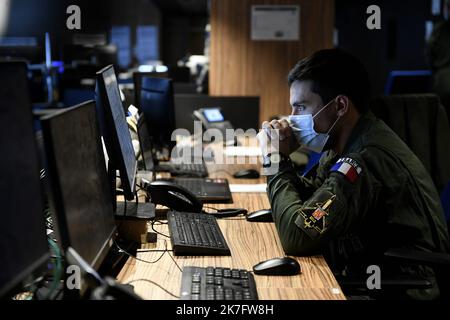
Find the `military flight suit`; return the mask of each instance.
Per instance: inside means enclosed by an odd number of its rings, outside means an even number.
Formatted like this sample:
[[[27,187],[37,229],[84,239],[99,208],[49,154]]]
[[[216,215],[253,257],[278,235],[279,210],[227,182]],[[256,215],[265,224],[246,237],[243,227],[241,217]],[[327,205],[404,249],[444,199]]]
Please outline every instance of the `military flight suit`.
[[[449,239],[443,212],[438,194],[428,173],[420,161],[394,132],[382,121],[376,118],[370,111],[361,116],[351,134],[343,153],[338,156],[332,151],[325,152],[321,158],[318,167],[308,176],[300,176],[290,162],[282,161],[279,172],[268,178],[268,192],[274,220],[285,252],[291,255],[303,255],[324,254],[333,271],[347,275],[358,274],[366,274],[368,265],[380,265],[382,275],[388,272],[418,273],[432,280],[434,275],[431,269],[423,267],[411,270],[403,267],[398,271],[396,266],[385,265],[382,258],[385,251],[390,248],[411,248],[432,252],[449,252]],[[432,290],[408,291],[406,297],[431,298],[438,296],[439,292],[436,284]]]

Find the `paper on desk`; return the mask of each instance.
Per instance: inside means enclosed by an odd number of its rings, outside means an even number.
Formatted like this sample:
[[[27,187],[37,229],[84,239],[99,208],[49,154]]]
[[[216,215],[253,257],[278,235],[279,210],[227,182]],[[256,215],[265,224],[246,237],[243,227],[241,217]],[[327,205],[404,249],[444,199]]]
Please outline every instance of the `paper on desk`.
[[[238,192],[258,193],[265,193],[267,188],[267,184],[230,184],[229,187],[231,192],[235,193]]]
[[[258,147],[231,146],[230,147],[226,147],[224,151],[225,156],[246,156],[250,157],[255,156],[261,156],[262,154],[261,149]]]

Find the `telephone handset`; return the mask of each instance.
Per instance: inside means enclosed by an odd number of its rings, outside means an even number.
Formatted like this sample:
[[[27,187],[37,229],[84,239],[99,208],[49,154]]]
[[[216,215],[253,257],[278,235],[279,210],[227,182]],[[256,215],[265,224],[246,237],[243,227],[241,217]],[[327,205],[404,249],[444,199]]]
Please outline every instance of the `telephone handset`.
[[[206,213],[202,210],[203,204],[196,196],[187,189],[170,181],[164,180],[159,180],[150,182],[142,178],[143,187],[147,192],[151,199],[151,203],[163,205],[171,209],[176,211],[200,213]],[[226,209],[215,209],[217,212],[209,212],[207,213],[216,217],[219,218],[233,217],[239,215],[246,215],[248,210],[241,208],[228,208]]]
[[[190,212],[196,212],[201,213],[203,205],[201,201],[191,192],[189,190],[170,181],[162,180],[150,182],[143,180],[143,186],[149,195],[152,203],[160,204],[177,211]]]

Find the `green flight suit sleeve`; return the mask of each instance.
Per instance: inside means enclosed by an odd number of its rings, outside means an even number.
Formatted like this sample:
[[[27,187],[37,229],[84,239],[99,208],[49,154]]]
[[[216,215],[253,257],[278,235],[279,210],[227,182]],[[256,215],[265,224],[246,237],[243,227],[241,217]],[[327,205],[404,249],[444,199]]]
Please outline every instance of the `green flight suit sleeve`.
[[[353,225],[359,221],[370,204],[370,183],[369,174],[360,155],[356,154],[345,157],[355,166],[351,168],[356,175],[350,176],[338,171],[327,170],[325,180],[311,192],[314,187],[313,182],[302,179],[291,170],[283,170],[269,180],[268,187],[268,193],[271,204],[273,217],[285,252],[292,255],[308,255],[320,253],[322,244],[329,239],[346,233]],[[351,164],[345,164],[347,169]]]

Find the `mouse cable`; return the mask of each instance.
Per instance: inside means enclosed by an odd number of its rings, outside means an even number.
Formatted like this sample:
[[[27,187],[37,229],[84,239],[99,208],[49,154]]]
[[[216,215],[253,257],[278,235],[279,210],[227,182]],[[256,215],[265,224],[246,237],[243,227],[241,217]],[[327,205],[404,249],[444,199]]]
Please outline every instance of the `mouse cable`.
[[[152,220],[151,225],[151,227],[152,231],[153,231],[158,234],[165,237],[169,238],[171,237],[167,235],[156,230],[155,231],[154,224],[156,220]]]
[[[182,269],[176,261],[175,259],[169,251],[167,251],[168,254],[177,267],[180,271],[181,273],[182,271]]]
[[[161,285],[149,279],[137,279],[135,280],[130,281],[125,285],[131,285],[132,283],[141,281],[150,283],[158,287],[165,292],[175,298],[179,299],[180,297],[169,291]]]
[[[154,220],[154,223],[158,225],[168,225],[168,222],[165,222],[161,221],[166,219],[164,219],[157,219],[159,220]]]
[[[213,216],[217,218],[221,218],[234,217],[243,214],[245,217],[248,211],[246,209],[242,208],[232,208],[218,209],[213,207],[207,206],[203,206],[203,208],[211,209],[217,211],[215,212],[208,212],[203,210],[202,212]]]

